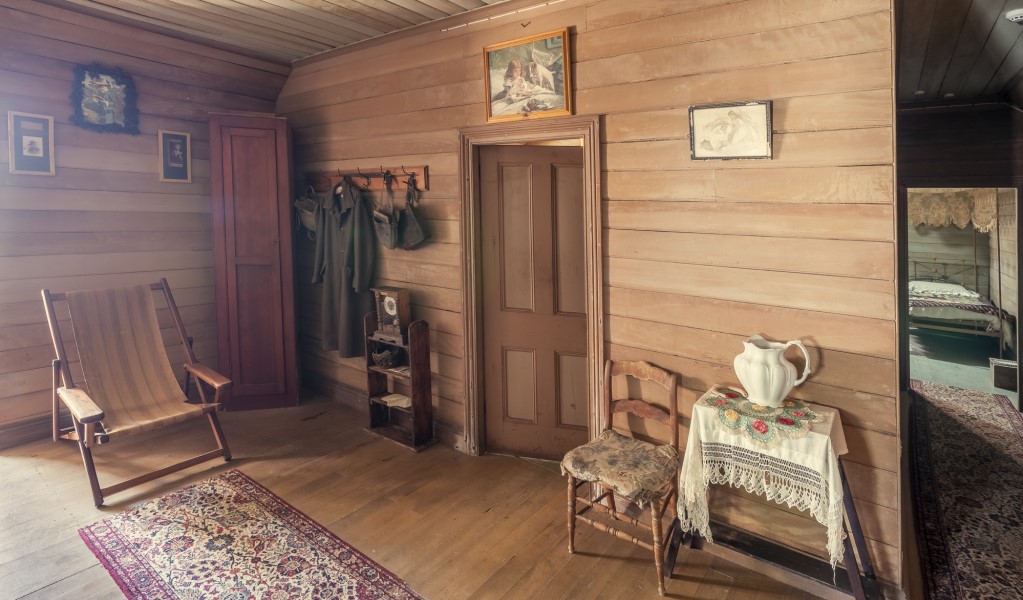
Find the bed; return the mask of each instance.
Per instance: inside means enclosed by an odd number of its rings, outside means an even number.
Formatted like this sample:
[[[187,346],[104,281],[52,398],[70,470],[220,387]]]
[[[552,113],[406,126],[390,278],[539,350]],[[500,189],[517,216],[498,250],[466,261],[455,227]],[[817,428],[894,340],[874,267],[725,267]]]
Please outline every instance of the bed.
[[[963,261],[927,261],[910,259],[909,303],[909,319],[911,328],[929,329],[999,338],[1004,348],[1014,348],[1015,318],[992,303],[987,297],[975,291],[978,287],[977,266]]]

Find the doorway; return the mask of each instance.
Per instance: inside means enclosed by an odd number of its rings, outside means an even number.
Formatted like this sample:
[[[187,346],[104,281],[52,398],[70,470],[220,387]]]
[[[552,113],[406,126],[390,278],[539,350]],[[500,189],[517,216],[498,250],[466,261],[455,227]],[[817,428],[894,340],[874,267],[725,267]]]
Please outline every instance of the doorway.
[[[471,454],[498,452],[536,458],[559,458],[564,451],[587,440],[599,421],[599,399],[603,356],[603,302],[598,119],[577,117],[543,122],[510,123],[461,131],[463,273],[465,350],[465,450]],[[559,262],[575,265],[559,269]]]
[[[908,319],[909,375],[911,379],[1007,396],[1018,407],[1015,366],[1018,349],[1018,330],[1016,233],[1017,190],[1013,188],[936,188],[911,188],[907,189],[906,262],[908,289]]]
[[[482,255],[482,297],[485,433],[485,444],[489,452],[558,461],[567,451],[587,441],[588,387],[586,377],[586,284],[583,266],[583,153],[576,140],[566,140],[555,145],[488,145],[479,148],[479,160]]]

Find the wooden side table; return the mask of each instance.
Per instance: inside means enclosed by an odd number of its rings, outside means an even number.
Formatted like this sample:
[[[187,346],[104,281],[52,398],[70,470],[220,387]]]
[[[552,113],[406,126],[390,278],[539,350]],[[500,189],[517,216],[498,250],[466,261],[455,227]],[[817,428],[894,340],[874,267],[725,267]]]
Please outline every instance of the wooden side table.
[[[752,405],[736,390],[717,384],[695,403],[680,479],[678,506],[681,531],[691,531],[711,541],[707,490],[711,483],[726,484],[746,489],[801,510],[807,510],[828,529],[828,547],[832,566],[842,560],[848,572],[854,596],[858,599],[880,598],[880,591],[840,457],[848,452],[840,415],[836,409],[793,401],[778,409]],[[857,554],[862,565],[857,564]]]

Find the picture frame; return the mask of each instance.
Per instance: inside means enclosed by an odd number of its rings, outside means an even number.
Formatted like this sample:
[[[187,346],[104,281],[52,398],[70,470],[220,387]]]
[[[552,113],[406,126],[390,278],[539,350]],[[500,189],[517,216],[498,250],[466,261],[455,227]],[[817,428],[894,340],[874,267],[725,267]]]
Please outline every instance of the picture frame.
[[[483,47],[486,101],[486,119],[489,123],[573,115],[572,80],[572,69],[568,27]]]
[[[54,140],[54,116],[8,111],[9,169],[11,174],[55,176]]]
[[[768,100],[748,101],[690,106],[689,113],[691,160],[699,160],[772,159],[772,102]]]
[[[159,182],[191,183],[191,170],[190,166],[191,160],[190,133],[184,132],[158,130],[159,152]]]
[[[71,99],[73,110],[71,122],[80,127],[101,132],[137,134],[139,130],[138,124],[137,94],[132,77],[121,69],[104,67],[96,63],[86,65],[75,65]]]

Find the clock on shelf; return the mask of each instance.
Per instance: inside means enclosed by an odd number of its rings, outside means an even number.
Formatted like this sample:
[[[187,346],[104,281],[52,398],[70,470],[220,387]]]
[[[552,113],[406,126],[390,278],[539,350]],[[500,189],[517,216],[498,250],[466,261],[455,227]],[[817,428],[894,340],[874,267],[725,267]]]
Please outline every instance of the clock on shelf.
[[[400,344],[404,344],[405,338],[405,333],[410,322],[410,309],[407,289],[392,287],[373,288],[377,318],[377,329],[371,338]]]

